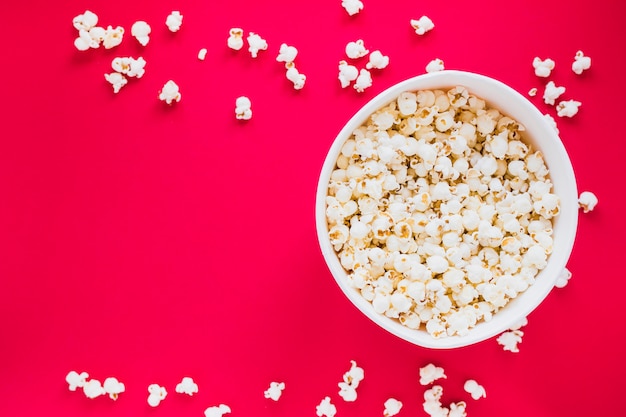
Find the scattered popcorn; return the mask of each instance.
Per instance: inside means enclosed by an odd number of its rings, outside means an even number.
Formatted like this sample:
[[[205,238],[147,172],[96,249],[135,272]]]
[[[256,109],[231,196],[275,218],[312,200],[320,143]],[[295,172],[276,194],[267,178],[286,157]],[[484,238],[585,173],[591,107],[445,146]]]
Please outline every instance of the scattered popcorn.
[[[119,381],[114,377],[109,377],[104,380],[103,387],[105,393],[108,394],[111,399],[116,400],[119,396],[119,394],[125,391],[125,385]]]
[[[206,57],[207,53],[207,49],[205,48],[201,48],[198,53],[198,59],[202,61],[204,61]]]
[[[546,84],[543,96],[544,102],[547,104],[554,105],[556,99],[562,95],[566,91],[565,87],[557,87],[553,81],[550,81]]]
[[[517,344],[522,342],[522,337],[524,333],[520,330],[512,330],[502,333],[497,339],[497,343],[503,346],[503,350],[517,353],[519,350]]]
[[[372,83],[371,73],[366,69],[361,69],[357,78],[355,82],[354,87],[357,92],[362,92],[366,89],[370,87],[371,87]]]
[[[247,39],[249,46],[248,50],[253,58],[255,58],[258,56],[258,52],[263,50],[267,50],[268,46],[266,40],[261,37],[257,34],[252,32],[248,35]]]
[[[356,361],[351,360],[351,367],[343,376],[343,381],[338,384],[340,388],[339,395],[346,401],[350,402],[356,400],[357,396],[356,389],[364,378],[364,370],[357,365]]]
[[[486,397],[486,392],[483,386],[479,384],[473,379],[470,379],[465,382],[464,386],[464,390],[471,395],[471,397],[475,400]]]
[[[244,44],[243,37],[244,31],[240,28],[231,28],[229,31],[229,36],[227,42],[228,47],[234,50],[241,50]]]
[[[171,32],[175,32],[179,31],[182,25],[183,15],[178,11],[173,11],[167,16],[165,24]]]
[[[106,393],[99,380],[95,379],[92,379],[84,383],[83,388],[84,393],[87,398],[93,399],[97,397]]]
[[[528,95],[532,97],[536,96],[536,95],[538,91],[539,90],[535,87],[534,87],[529,90]]]
[[[152,407],[157,407],[160,403],[167,396],[167,392],[165,388],[160,386],[157,384],[149,384],[148,389],[149,395],[147,400],[148,404]]]
[[[91,29],[97,25],[98,21],[98,16],[94,13],[88,10],[87,10],[82,14],[78,15],[73,18],[73,24],[74,28],[80,31],[83,30],[88,32]]]
[[[401,409],[403,405],[399,400],[392,398],[390,398],[385,401],[384,406],[384,411],[383,413],[384,417],[391,417],[397,415]]]
[[[230,407],[224,404],[220,404],[219,406],[213,406],[209,407],[204,411],[205,417],[221,417],[225,414],[227,413],[231,413],[231,411]]]
[[[583,52],[579,50],[576,54],[574,58],[574,62],[572,64],[572,71],[579,75],[585,70],[589,69],[591,65],[591,58],[586,56],[585,56]]]
[[[462,401],[455,403],[451,403],[449,408],[448,417],[465,417],[467,416],[466,409],[466,403],[463,401]]]
[[[520,330],[520,329],[528,324],[528,320],[527,317],[523,317],[520,319],[511,326],[509,330]]]
[[[444,65],[444,61],[438,58],[437,58],[430,61],[425,68],[426,72],[429,73],[441,71],[445,70]]]
[[[117,72],[125,75],[129,77],[133,77],[140,78],[145,74],[145,69],[146,61],[141,57],[135,59],[131,57],[117,57],[113,59],[111,66]]]
[[[286,78],[293,83],[294,89],[299,90],[303,88],[305,84],[306,79],[306,75],[300,73],[295,66],[293,62],[289,62],[291,63],[286,64],[287,71],[286,72]]]
[[[430,18],[426,16],[423,16],[418,19],[411,19],[410,23],[413,28],[418,35],[423,35],[434,28],[434,24]]]
[[[555,287],[560,288],[564,288],[569,282],[572,276],[572,273],[566,268],[564,268],[564,269],[558,277],[555,283]]]
[[[287,64],[294,62],[297,55],[299,51],[294,47],[288,45],[284,43],[280,47],[278,57],[275,59],[279,62],[284,62]]]
[[[278,401],[281,396],[283,391],[286,385],[282,382],[278,383],[279,382],[271,382],[269,387],[268,389],[264,391],[264,394],[265,398],[269,398],[275,401]]]
[[[147,22],[143,21],[136,21],[131,28],[131,35],[136,38],[139,43],[143,46],[147,45],[150,39],[151,28]]]
[[[366,56],[369,52],[369,50],[365,48],[363,39],[360,39],[356,41],[352,41],[347,44],[345,48],[346,56],[351,59],[357,59]]]
[[[348,87],[352,81],[356,80],[359,74],[358,69],[354,66],[348,64],[345,60],[339,61],[339,74],[338,78],[340,81],[342,88]]]
[[[85,386],[86,381],[89,376],[88,372],[81,372],[80,374],[75,371],[70,371],[66,377],[66,382],[68,383],[70,391],[76,391],[77,388],[81,388]]]
[[[321,416],[330,417],[334,417],[336,413],[336,409],[335,405],[331,403],[330,397],[327,396],[321,401],[319,405],[316,406],[316,413],[318,417],[323,417]]]
[[[190,396],[194,394],[198,393],[198,386],[191,377],[183,377],[180,383],[176,384],[175,390],[177,393],[186,394]]]
[[[252,116],[251,103],[250,99],[245,96],[241,96],[236,99],[236,104],[235,112],[237,120],[250,120]]]
[[[115,28],[108,26],[104,33],[104,37],[102,43],[105,49],[110,49],[119,45],[120,45],[123,39],[124,31],[123,27],[119,26]]]
[[[588,213],[594,209],[598,202],[598,197],[592,192],[588,191],[584,191],[580,193],[578,201],[579,207],[582,208],[584,213]]]
[[[366,69],[383,69],[387,67],[389,63],[389,57],[382,54],[379,50],[374,50],[369,56],[369,61],[366,65]]]
[[[91,48],[97,48],[101,45],[98,40],[92,38],[92,37],[88,31],[81,29],[79,31],[79,35],[74,42],[74,46],[80,51],[85,51]]]
[[[173,81],[169,79],[163,87],[158,98],[162,101],[164,101],[168,104],[172,104],[174,102],[179,102],[181,99],[181,93],[179,92],[179,88],[177,84]]]
[[[438,367],[431,363],[419,369],[420,377],[420,385],[428,385],[435,381],[442,378],[447,378],[442,367]]]
[[[443,389],[440,385],[435,385],[424,392],[424,398],[423,409],[429,416],[434,417],[448,417],[449,409],[442,406],[441,399],[443,393]]]
[[[364,8],[364,4],[359,0],[342,0],[342,6],[350,16],[352,16],[359,13]]]
[[[340,382],[338,385],[340,389],[339,391],[339,395],[347,402],[352,402],[356,400],[357,396],[356,388],[353,386],[349,384],[344,382]]]
[[[556,108],[557,110],[557,115],[560,117],[572,117],[578,113],[579,108],[582,103],[578,101],[572,100],[563,101],[559,102]]]
[[[549,77],[551,73],[555,66],[555,62],[549,58],[542,60],[538,57],[535,57],[532,64],[535,71],[535,75],[539,77]]]
[[[114,73],[106,74],[105,72],[104,76],[107,82],[108,82],[112,85],[114,93],[118,93],[122,87],[126,85],[128,82],[127,78],[119,72],[112,72]]]

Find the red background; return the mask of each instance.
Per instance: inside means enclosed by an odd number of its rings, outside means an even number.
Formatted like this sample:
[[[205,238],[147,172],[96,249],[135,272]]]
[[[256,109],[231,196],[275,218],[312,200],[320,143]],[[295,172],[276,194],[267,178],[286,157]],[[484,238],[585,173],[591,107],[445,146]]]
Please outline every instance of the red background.
[[[399,416],[424,416],[418,369],[430,361],[446,369],[443,403],[466,399],[468,416],[569,416],[622,414],[626,339],[622,261],[626,228],[622,207],[624,156],[623,78],[626,59],[624,44],[626,8],[620,0],[598,0],[579,7],[570,1],[466,2],[365,1],[364,12],[350,18],[337,0],[302,2],[240,0],[233,2],[96,0],[55,2],[37,0],[6,3],[0,12],[2,64],[0,159],[0,416],[202,416],[206,407],[223,403],[231,406],[233,416],[315,416],[315,405],[329,395],[341,416],[382,416],[383,402],[392,395],[405,404]],[[552,58],[557,63],[550,79],[568,88],[562,98],[582,101],[580,112],[572,119],[556,119],[576,173],[579,191],[592,190],[601,201],[594,212],[580,215],[575,247],[568,265],[574,276],[565,289],[555,289],[529,319],[519,353],[505,352],[493,339],[459,350],[435,351],[414,346],[378,328],[349,304],[333,280],[319,252],[314,224],[314,201],[317,177],[328,148],[344,123],[370,98],[395,83],[421,73],[432,58],[443,58],[446,68],[473,71],[497,78],[525,94],[532,86],[540,89],[533,102],[556,118],[555,109],[542,103],[544,79],[535,77],[531,63],[535,56]],[[373,74],[373,86],[362,94],[340,87],[336,72],[347,42],[358,39],[390,56],[390,66]],[[120,47],[77,52],[72,18],[88,9],[98,14],[100,25],[123,26],[127,31]],[[116,403],[104,396],[90,401],[79,391],[70,393],[64,379],[69,370],[86,371],[99,380],[115,375],[127,387]],[[147,62],[145,77],[131,80],[116,96],[103,76],[115,56],[143,56]],[[231,26],[261,34],[270,45],[258,58],[226,48],[226,37]],[[295,92],[275,58],[282,42],[298,47],[297,68],[308,76],[305,88]],[[338,395],[338,384],[353,358],[366,372],[355,403],[345,403]],[[169,78],[179,83],[183,101],[170,107],[156,99],[160,89]],[[249,123],[234,120],[234,101],[240,94],[250,97],[254,114]],[[151,42],[143,48],[129,34],[135,20],[146,20],[152,27]],[[146,403],[148,384],[163,384],[170,394],[155,410]],[[474,378],[486,388],[488,397],[475,402],[461,389],[466,378]],[[592,68],[579,77],[570,70],[572,60],[579,48],[592,58]],[[194,398],[174,393],[174,386],[185,376],[192,376],[200,387]],[[428,15],[436,27],[422,38],[413,32],[408,20]],[[271,381],[285,381],[286,389],[276,404],[262,395]],[[172,35],[163,22],[173,9],[184,15],[181,31]],[[201,47],[209,49],[205,62],[196,58]]]

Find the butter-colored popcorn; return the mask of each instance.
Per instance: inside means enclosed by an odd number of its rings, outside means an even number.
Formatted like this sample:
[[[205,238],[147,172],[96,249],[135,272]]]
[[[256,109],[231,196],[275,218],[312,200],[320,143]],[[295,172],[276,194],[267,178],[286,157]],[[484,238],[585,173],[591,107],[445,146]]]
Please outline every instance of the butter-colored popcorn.
[[[111,84],[113,88],[114,93],[118,93],[122,87],[126,85],[128,82],[127,78],[122,74],[118,72],[104,73],[105,80]]]
[[[583,52],[580,50],[575,53],[574,61],[572,64],[572,71],[579,75],[584,71],[590,68],[591,64],[591,57],[585,56]]]
[[[582,103],[578,101],[574,100],[568,100],[564,101],[560,101],[556,107],[557,111],[557,115],[560,117],[572,117],[577,114]]]
[[[341,6],[342,4],[342,6],[350,16],[357,14],[362,10],[363,10],[364,6],[363,2],[359,0],[342,0]]]
[[[444,62],[441,58],[436,58],[432,60],[426,65],[425,70],[428,73],[442,71],[445,69]]]
[[[546,104],[555,105],[555,100],[559,97],[566,91],[565,87],[561,86],[557,87],[553,81],[549,81],[546,85],[544,90],[543,99]]]
[[[354,66],[349,64],[344,60],[340,61],[338,66],[339,72],[338,78],[341,84],[341,87],[344,88],[348,87],[352,81],[356,80],[359,74],[359,70]]]
[[[298,52],[297,48],[288,45],[284,43],[280,46],[278,57],[275,59],[279,62],[283,62],[287,64],[294,62]]]
[[[326,396],[320,403],[320,404],[316,406],[316,415],[319,417],[325,416],[326,417],[334,417],[337,411],[335,405],[331,401],[330,397]]]
[[[421,385],[428,385],[438,379],[447,378],[444,371],[443,367],[438,367],[431,363],[430,363],[425,366],[420,368],[419,372],[420,374],[420,381],[419,381]]]
[[[550,76],[551,72],[555,67],[555,63],[552,59],[548,58],[544,60],[538,57],[535,57],[532,63],[536,76],[539,77],[545,78]]]
[[[498,344],[503,345],[503,350],[513,352],[515,353],[519,352],[518,343],[522,342],[523,331],[519,330],[510,330],[505,332],[504,332],[496,339]]]
[[[208,52],[206,48],[201,48],[198,53],[198,59],[202,61],[204,61],[206,57],[207,53]]]
[[[235,106],[235,115],[238,120],[250,120],[252,116],[251,102],[249,98],[245,96],[241,96],[236,99]]]
[[[119,394],[125,392],[125,385],[114,377],[109,377],[104,380],[103,387],[105,393],[108,394],[111,399],[116,400],[119,396]]]
[[[536,96],[536,95],[538,91],[539,90],[535,87],[531,88],[528,92],[528,95],[532,97]]]
[[[410,19],[410,23],[412,27],[418,35],[423,35],[434,28],[434,24],[430,18],[426,16],[422,16],[418,19]]]
[[[384,403],[384,407],[383,416],[386,417],[391,417],[397,415],[400,411],[403,405],[404,404],[400,401],[394,398],[388,398]]]
[[[131,28],[131,35],[136,38],[136,39],[142,46],[146,46],[149,42],[150,38],[151,28],[147,22],[143,21],[136,21]]]
[[[231,49],[236,50],[240,50],[244,47],[244,42],[243,37],[244,33],[243,29],[239,28],[231,28],[229,31],[229,36],[227,39],[227,46]]]
[[[351,41],[346,45],[345,50],[346,56],[351,59],[357,59],[366,56],[370,51],[365,47],[364,42],[361,38],[356,41]]]
[[[102,43],[105,49],[110,49],[119,45],[120,45],[123,39],[124,32],[124,28],[120,26],[114,28],[109,25],[105,31],[104,36]]]
[[[486,392],[483,386],[479,384],[474,379],[468,379],[464,384],[464,390],[471,395],[471,397],[475,400],[486,397]]]
[[[75,29],[80,30],[88,31],[97,25],[98,21],[98,16],[94,13],[88,10],[86,10],[83,14],[79,14],[73,18],[73,25]]]
[[[77,388],[83,388],[89,376],[88,372],[81,372],[80,374],[75,371],[70,371],[66,376],[66,382],[68,383],[69,387],[68,387],[70,391],[76,391]]]
[[[389,57],[382,54],[380,50],[376,50],[371,52],[369,56],[369,60],[365,67],[368,69],[383,69],[387,67],[389,63]]]
[[[286,71],[286,78],[293,83],[294,89],[299,90],[303,88],[305,84],[306,80],[306,76],[298,71],[293,62],[289,62],[286,66],[287,70]]]
[[[354,85],[354,89],[358,92],[364,92],[368,88],[372,86],[372,81],[371,74],[368,70],[363,68],[360,71],[358,76],[355,81]]]
[[[181,11],[172,11],[167,17],[165,23],[169,30],[174,33],[179,31],[182,25],[183,17],[183,15],[179,12]]]
[[[190,396],[194,395],[194,394],[198,393],[198,386],[195,382],[192,377],[183,377],[180,383],[176,384],[175,390],[177,393],[186,394]]]
[[[222,404],[217,405],[219,406],[211,406],[206,409],[205,409],[204,413],[205,417],[222,417],[224,414],[231,413],[231,409],[228,405]]]
[[[249,44],[248,50],[253,58],[257,58],[259,51],[267,50],[268,46],[267,41],[257,34],[251,31],[247,37],[248,46]]]
[[[269,388],[263,392],[265,397],[273,400],[274,401],[278,401],[281,396],[283,391],[285,387],[285,383],[283,382],[271,382]]]
[[[149,394],[147,400],[148,404],[152,407],[157,407],[161,401],[165,399],[167,395],[167,392],[165,388],[157,384],[150,384],[148,387],[148,392]]]
[[[92,379],[85,382],[83,386],[83,392],[87,398],[93,399],[102,395],[106,394],[106,393],[99,380],[95,379]]]
[[[159,99],[166,102],[166,103],[171,105],[172,103],[180,101],[182,97],[178,85],[172,80],[170,80],[165,83],[159,95]]]

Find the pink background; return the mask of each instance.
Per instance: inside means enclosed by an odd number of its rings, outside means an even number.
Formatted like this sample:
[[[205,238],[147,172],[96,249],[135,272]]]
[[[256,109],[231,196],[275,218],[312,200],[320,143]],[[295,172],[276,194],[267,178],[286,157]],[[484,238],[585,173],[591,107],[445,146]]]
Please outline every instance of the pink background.
[[[622,199],[624,173],[623,80],[626,57],[624,45],[626,8],[620,0],[599,0],[575,7],[571,1],[467,2],[364,1],[365,11],[350,18],[337,0],[309,1],[106,1],[25,1],[5,3],[0,14],[2,63],[0,165],[0,416],[202,416],[205,408],[222,403],[231,406],[233,417],[315,416],[315,406],[329,395],[341,416],[382,416],[384,400],[393,396],[405,404],[398,416],[424,416],[418,369],[430,361],[446,369],[443,403],[466,400],[468,416],[569,416],[622,414],[626,339],[623,259],[625,228]],[[495,77],[523,93],[536,86],[540,94],[531,99],[544,113],[557,114],[540,99],[546,80],[535,77],[531,63],[535,55],[557,61],[551,80],[568,88],[563,97],[584,103],[575,118],[557,120],[563,141],[571,157],[580,191],[592,190],[601,200],[595,211],[580,215],[575,247],[568,265],[574,276],[565,289],[555,289],[529,319],[519,353],[504,352],[494,339],[454,351],[434,351],[414,346],[378,328],[350,305],[332,278],[319,251],[314,224],[314,199],[318,176],[325,154],[342,125],[368,100],[395,83],[421,73],[432,58],[443,58],[447,69],[468,70]],[[373,72],[373,86],[363,94],[340,88],[336,70],[347,43],[360,38],[370,50],[380,49],[392,61],[386,69]],[[123,26],[127,32],[120,47],[79,52],[74,47],[73,17],[89,9],[100,16],[99,25]],[[99,380],[115,375],[127,387],[116,403],[105,396],[90,401],[79,391],[70,393],[64,379],[69,370],[86,371]],[[103,76],[115,56],[143,56],[147,62],[145,77],[131,80],[116,96]],[[231,26],[261,34],[270,45],[258,58],[226,48],[226,37]],[[308,76],[305,88],[295,92],[275,58],[282,42],[298,47],[297,68]],[[352,359],[366,371],[355,403],[345,403],[338,395],[338,384]],[[179,83],[183,101],[170,107],[156,99],[160,89],[169,78]],[[234,120],[234,101],[240,94],[251,98],[254,115],[248,123]],[[144,49],[129,34],[135,20],[146,20],[152,27],[151,41]],[[155,410],[146,403],[148,384],[164,385],[170,394]],[[412,31],[408,20],[424,15],[433,19],[436,28],[421,38]],[[592,68],[579,77],[569,69],[579,48],[592,58]],[[193,398],[173,392],[183,375],[195,378],[200,392]],[[475,402],[461,388],[469,377],[485,386],[488,397]],[[173,9],[185,15],[181,31],[172,35],[163,22]],[[262,396],[271,381],[284,381],[287,387],[278,403]],[[205,62],[196,58],[201,47],[209,49]]]

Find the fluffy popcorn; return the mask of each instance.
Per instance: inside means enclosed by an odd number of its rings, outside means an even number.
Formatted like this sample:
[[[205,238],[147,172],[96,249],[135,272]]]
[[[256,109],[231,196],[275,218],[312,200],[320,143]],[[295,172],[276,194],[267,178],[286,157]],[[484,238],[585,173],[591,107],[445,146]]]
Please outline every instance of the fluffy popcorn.
[[[352,16],[359,13],[364,8],[364,4],[359,0],[342,0],[341,6],[342,4],[342,6],[350,16]]]
[[[202,61],[204,61],[206,57],[207,53],[208,52],[206,48],[201,48],[198,53],[198,59]]]
[[[241,96],[236,99],[235,106],[235,115],[238,120],[250,120],[252,116],[251,103],[249,98],[245,96]]]
[[[564,288],[569,282],[572,276],[572,274],[566,267],[560,274],[557,279],[555,283],[555,287],[560,288]]]
[[[294,62],[298,52],[297,48],[288,45],[284,43],[280,46],[278,57],[275,59],[279,62],[283,62],[287,64]]]
[[[136,38],[136,39],[142,46],[146,46],[150,39],[151,28],[147,22],[143,21],[136,21],[131,28],[131,35]]]
[[[286,65],[287,70],[286,71],[286,78],[293,83],[294,89],[299,90],[303,88],[305,84],[306,80],[306,75],[300,73],[292,62],[291,62]]]
[[[178,11],[172,11],[167,17],[165,23],[169,30],[174,33],[180,30],[180,29],[182,25],[183,15]]]
[[[539,90],[535,87],[534,87],[529,90],[528,95],[532,97],[536,96],[536,95],[538,91]]]
[[[167,392],[165,388],[157,384],[149,384],[148,389],[149,395],[147,399],[148,404],[152,407],[157,407],[160,403],[167,396]]]
[[[172,80],[170,80],[165,83],[159,95],[159,99],[166,102],[167,104],[171,104],[175,102],[179,102],[182,96],[179,90],[178,85]]]
[[[383,69],[387,67],[389,63],[389,57],[382,54],[379,50],[374,50],[376,51],[371,52],[369,56],[369,60],[365,67],[368,69]]]
[[[539,77],[545,78],[550,76],[551,72],[555,67],[555,63],[552,59],[548,58],[544,60],[538,57],[535,57],[532,63],[536,76]]]
[[[264,38],[251,31],[247,38],[248,44],[249,45],[248,50],[253,58],[257,58],[259,51],[267,50],[268,44]]]
[[[145,74],[145,69],[146,61],[141,57],[135,59],[131,57],[117,57],[113,59],[111,66],[113,70],[117,72],[125,75],[129,77],[133,77],[140,78]]]
[[[339,395],[347,402],[352,402],[356,400],[357,396],[356,388],[353,386],[349,384],[344,382],[340,382],[338,385],[340,389],[339,391]]]
[[[463,401],[462,401],[455,403],[451,403],[449,407],[448,417],[465,417],[467,416],[466,409],[466,403]]]
[[[339,72],[338,78],[341,84],[341,87],[344,88],[348,87],[352,81],[356,80],[359,74],[359,70],[354,66],[349,64],[344,60],[340,61],[338,66]]]
[[[98,21],[98,16],[94,13],[88,10],[86,10],[83,14],[79,14],[73,18],[73,25],[75,29],[80,30],[88,31],[97,25]]]
[[[360,40],[350,42],[346,45],[345,50],[346,56],[351,59],[357,59],[366,56],[369,52],[369,50],[365,48],[363,39],[358,39]]]
[[[426,65],[425,70],[428,73],[442,71],[445,69],[444,66],[444,61],[438,58],[436,58],[432,60]]]
[[[503,350],[512,352],[516,353],[520,351],[519,350],[517,345],[522,342],[523,331],[519,330],[511,330],[504,332],[496,339],[498,344],[503,345]]]
[[[473,379],[468,379],[464,384],[464,390],[471,395],[471,397],[475,400],[486,397],[486,392],[483,386],[479,384]]]
[[[559,102],[556,107],[557,111],[557,115],[560,117],[572,117],[577,114],[580,107],[582,103],[578,101],[572,100],[568,100]]]
[[[585,70],[589,69],[591,65],[591,58],[584,55],[584,53],[580,50],[575,54],[574,61],[572,64],[572,71],[579,75]]]
[[[410,23],[416,34],[423,35],[434,28],[434,24],[430,18],[426,16],[423,16],[418,19],[411,19]]]
[[[176,384],[175,390],[177,393],[186,394],[190,396],[194,395],[194,394],[198,393],[198,386],[195,382],[192,377],[183,377],[180,383]]]
[[[83,392],[87,398],[93,399],[97,397],[106,393],[99,380],[95,379],[90,380],[85,382],[83,386]]]
[[[593,210],[596,206],[598,202],[598,198],[593,192],[589,191],[584,191],[580,193],[578,201],[579,207],[582,208],[584,213],[587,213]]]
[[[108,74],[106,73],[104,74],[105,80],[111,84],[113,88],[114,93],[118,93],[122,87],[126,85],[128,82],[127,78],[119,72],[114,72]]]
[[[81,29],[79,32],[79,36],[74,40],[74,46],[80,51],[85,51],[91,48],[98,48],[100,45],[99,40],[93,39],[89,32],[86,30]]]
[[[316,406],[316,413],[318,417],[323,417],[321,416],[330,417],[334,417],[336,413],[336,409],[335,405],[331,403],[331,399],[327,396],[321,401],[319,405]]]
[[[279,382],[271,382],[269,387],[268,389],[264,391],[264,396],[275,401],[278,401],[281,396],[283,391],[286,385],[282,382],[278,383]]]
[[[449,409],[442,406],[441,399],[443,392],[443,387],[435,385],[424,392],[424,396],[423,409],[429,416],[434,417],[448,417]]]
[[[351,360],[351,367],[343,376],[343,381],[356,387],[357,387],[364,378],[364,370],[357,365],[356,361]]]
[[[125,391],[125,385],[114,377],[109,377],[104,380],[103,387],[105,393],[108,394],[111,399],[116,400],[119,396],[119,394]]]
[[[113,28],[112,26],[108,26],[104,33],[104,37],[102,43],[105,49],[110,49],[119,45],[120,45],[123,39],[124,32],[124,28],[120,26]]]
[[[354,85],[354,89],[358,92],[362,92],[366,89],[372,86],[372,82],[371,73],[366,69],[361,69],[358,76],[355,81]]]
[[[400,401],[394,398],[390,398],[385,401],[384,405],[384,409],[383,416],[386,417],[391,417],[397,415],[400,411],[403,405],[404,404]]]
[[[229,406],[224,404],[221,404],[217,406],[213,406],[209,407],[204,411],[205,417],[221,417],[225,414],[227,413],[231,413],[231,410]]]
[[[566,88],[561,86],[557,87],[553,81],[549,81],[546,85],[544,90],[543,99],[546,104],[554,105],[556,99],[562,95],[565,92]]]
[[[244,32],[242,28],[231,28],[229,31],[229,36],[227,40],[227,46],[234,50],[239,50],[243,48],[244,44],[243,36]]]
[[[66,382],[68,383],[70,391],[76,391],[77,388],[81,388],[85,386],[86,381],[89,376],[88,372],[81,372],[80,374],[75,371],[70,371],[66,376]]]
[[[420,377],[420,385],[428,385],[435,381],[442,378],[447,378],[442,367],[438,367],[431,363],[430,363],[423,367],[419,369]]]

